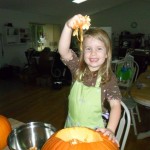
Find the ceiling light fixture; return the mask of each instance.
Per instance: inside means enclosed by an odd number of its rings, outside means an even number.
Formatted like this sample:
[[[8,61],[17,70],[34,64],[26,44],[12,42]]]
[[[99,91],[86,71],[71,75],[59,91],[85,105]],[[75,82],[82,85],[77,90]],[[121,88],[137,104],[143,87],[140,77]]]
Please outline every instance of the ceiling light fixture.
[[[88,0],[73,0],[72,2],[79,4],[86,1]]]

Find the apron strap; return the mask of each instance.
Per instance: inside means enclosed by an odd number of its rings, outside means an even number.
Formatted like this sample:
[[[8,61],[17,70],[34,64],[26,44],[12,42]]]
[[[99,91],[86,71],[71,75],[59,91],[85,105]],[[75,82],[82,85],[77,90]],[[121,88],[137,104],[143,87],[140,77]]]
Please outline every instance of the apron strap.
[[[96,87],[98,88],[100,85],[101,81],[101,77],[102,76],[98,75],[95,86]]]
[[[101,80],[101,76],[99,75],[98,74],[95,86],[96,87],[98,88],[100,86]],[[80,76],[80,80],[82,77],[82,73]]]

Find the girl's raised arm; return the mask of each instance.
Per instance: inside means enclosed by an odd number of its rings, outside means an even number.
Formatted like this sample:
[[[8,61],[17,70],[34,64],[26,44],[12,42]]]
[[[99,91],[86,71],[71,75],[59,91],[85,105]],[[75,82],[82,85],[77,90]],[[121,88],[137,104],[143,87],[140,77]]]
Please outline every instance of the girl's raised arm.
[[[76,24],[82,21],[83,16],[79,14],[72,17],[72,18],[68,20],[65,24],[62,32],[61,35],[58,47],[58,50],[62,58],[66,60],[70,60],[72,59],[72,55],[70,47],[72,32],[73,29]]]

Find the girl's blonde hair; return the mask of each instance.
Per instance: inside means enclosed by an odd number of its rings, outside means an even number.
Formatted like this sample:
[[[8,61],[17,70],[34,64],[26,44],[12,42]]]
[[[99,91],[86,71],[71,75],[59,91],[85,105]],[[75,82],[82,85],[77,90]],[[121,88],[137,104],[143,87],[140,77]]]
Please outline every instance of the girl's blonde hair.
[[[104,84],[105,83],[110,79],[111,69],[112,50],[112,46],[111,41],[108,35],[105,31],[101,29],[96,27],[93,27],[91,28],[84,33],[83,40],[83,44],[85,39],[85,38],[92,37],[93,37],[103,42],[106,48],[106,50],[107,58],[106,58],[104,63],[103,64],[99,69],[98,71],[98,75],[101,75],[102,79],[102,83]],[[88,67],[84,60],[84,47],[83,50],[81,52],[80,56],[79,67],[77,71],[76,72],[75,79],[79,80],[77,81],[82,81],[82,80],[81,76],[84,75],[85,70],[89,68]]]

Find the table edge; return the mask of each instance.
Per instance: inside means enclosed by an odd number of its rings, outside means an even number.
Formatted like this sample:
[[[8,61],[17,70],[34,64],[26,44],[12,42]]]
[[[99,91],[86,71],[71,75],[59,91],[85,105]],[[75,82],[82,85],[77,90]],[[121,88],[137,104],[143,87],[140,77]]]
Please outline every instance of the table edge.
[[[141,100],[133,97],[134,101],[135,101],[140,104],[145,106],[150,107],[150,102],[145,100]]]

